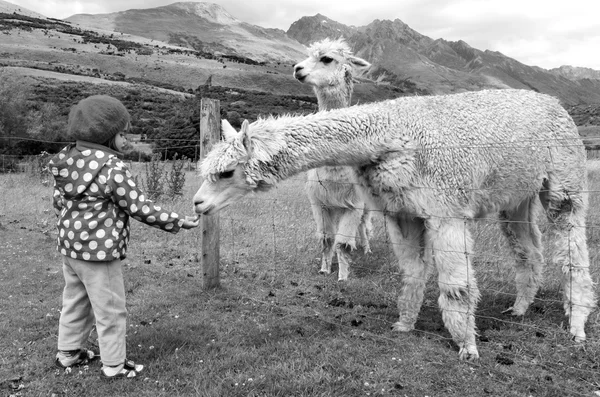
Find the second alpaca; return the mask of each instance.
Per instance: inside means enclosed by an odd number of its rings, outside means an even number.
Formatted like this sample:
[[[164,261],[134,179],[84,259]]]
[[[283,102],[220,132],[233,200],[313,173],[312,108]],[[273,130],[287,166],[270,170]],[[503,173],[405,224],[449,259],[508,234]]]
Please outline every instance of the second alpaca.
[[[321,273],[330,274],[334,253],[338,259],[338,280],[347,280],[349,273],[349,252],[356,248],[357,244],[362,245],[364,252],[370,252],[369,238],[372,232],[371,218],[372,214],[365,199],[366,193],[358,183],[353,167],[337,166],[327,166],[307,171],[306,189],[317,228],[317,237],[321,245]],[[353,74],[358,75],[368,70],[371,64],[364,60],[354,56],[346,42],[341,39],[336,40],[324,39],[311,45],[308,50],[309,57],[294,66],[294,77],[302,83],[312,85],[318,100],[319,111],[349,107],[354,87]]]

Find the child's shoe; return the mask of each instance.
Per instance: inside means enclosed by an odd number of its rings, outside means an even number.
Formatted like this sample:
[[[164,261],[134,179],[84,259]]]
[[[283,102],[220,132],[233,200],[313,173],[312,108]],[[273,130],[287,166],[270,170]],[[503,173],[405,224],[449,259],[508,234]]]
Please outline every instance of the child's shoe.
[[[78,350],[65,351],[59,350],[56,356],[55,365],[62,369],[74,366],[87,365],[90,361],[94,360],[97,356],[93,351],[85,349],[76,349]]]
[[[134,363],[132,360],[128,360],[126,359],[123,364],[115,366],[104,366],[101,370],[101,377],[105,379],[135,378],[143,369],[144,367],[143,365]]]

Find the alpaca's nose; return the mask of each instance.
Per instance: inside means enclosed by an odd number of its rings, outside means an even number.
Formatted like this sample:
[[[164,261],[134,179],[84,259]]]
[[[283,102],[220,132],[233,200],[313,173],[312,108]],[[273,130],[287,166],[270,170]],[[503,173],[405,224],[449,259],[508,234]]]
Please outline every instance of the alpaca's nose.
[[[294,71],[295,73],[303,69],[304,67],[300,65],[294,65]]]

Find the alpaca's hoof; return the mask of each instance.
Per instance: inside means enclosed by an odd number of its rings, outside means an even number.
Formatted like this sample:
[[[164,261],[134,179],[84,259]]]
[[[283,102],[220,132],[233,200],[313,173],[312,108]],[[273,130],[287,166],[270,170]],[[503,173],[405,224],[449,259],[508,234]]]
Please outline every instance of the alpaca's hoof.
[[[414,330],[414,324],[407,324],[403,322],[398,321],[393,324],[391,328],[392,328],[393,331],[405,332],[409,332],[413,330]]]
[[[332,273],[331,266],[332,268],[331,263],[326,263],[328,262],[324,261],[321,264],[321,266],[319,272],[320,274],[324,274],[328,275]]]
[[[582,326],[581,328],[579,327],[571,326],[570,332],[572,336],[573,341],[576,343],[584,343],[586,339],[585,331],[584,333]]]
[[[338,281],[347,281],[349,277],[349,271],[347,270],[345,271],[338,271]]]
[[[525,313],[528,307],[527,306],[523,307],[516,307],[516,305],[514,306],[512,306],[502,312],[503,314],[507,314],[507,313],[513,316],[523,316]]]
[[[573,338],[574,342],[579,343],[584,343],[586,341],[586,337],[585,335],[583,336],[573,336]]]
[[[533,301],[533,299],[529,300],[519,297],[515,302],[511,308],[511,314],[514,316],[523,316],[526,312]]]
[[[459,353],[459,359],[465,361],[473,362],[479,359],[479,356],[478,351],[475,345],[468,345],[460,348]]]

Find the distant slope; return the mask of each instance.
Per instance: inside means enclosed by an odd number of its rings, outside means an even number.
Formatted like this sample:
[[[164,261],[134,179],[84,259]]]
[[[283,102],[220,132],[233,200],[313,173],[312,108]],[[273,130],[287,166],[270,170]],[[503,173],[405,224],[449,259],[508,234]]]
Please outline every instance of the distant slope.
[[[274,63],[266,65],[246,64],[226,58],[219,58],[209,53],[204,53],[136,36],[81,27],[66,21],[30,17],[18,14],[0,14],[0,70],[17,67],[34,69],[33,74],[40,70],[60,73],[47,75],[64,80],[86,80],[90,77],[95,81],[123,82],[188,93],[208,84],[218,87],[261,92],[278,95],[303,96],[314,96],[311,87],[299,83],[293,78],[291,65]],[[367,83],[358,85],[353,101],[363,103],[397,96],[401,93],[392,87]]]
[[[43,15],[25,8],[3,0],[0,0],[0,13],[4,13],[11,14],[15,13],[31,17],[38,18],[46,19],[47,17]]]
[[[284,31],[276,29],[267,29],[237,20],[219,5],[210,3],[178,2],[167,6],[144,9],[133,9],[116,13],[95,15],[83,14],[73,15],[65,20],[84,26],[103,28],[145,37],[195,49],[199,51],[242,57],[257,62],[285,62],[294,63],[304,56],[305,51],[302,45],[286,36]]]

